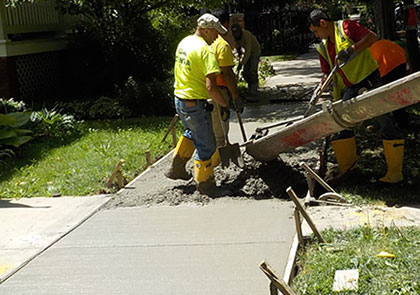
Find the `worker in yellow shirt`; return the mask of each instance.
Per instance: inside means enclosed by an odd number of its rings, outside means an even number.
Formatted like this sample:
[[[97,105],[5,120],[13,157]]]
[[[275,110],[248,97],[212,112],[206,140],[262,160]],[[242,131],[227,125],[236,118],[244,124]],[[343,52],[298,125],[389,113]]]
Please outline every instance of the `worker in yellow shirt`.
[[[197,190],[201,193],[211,196],[218,196],[220,191],[215,182],[212,161],[212,157],[216,150],[215,138],[213,132],[211,116],[211,106],[207,100],[211,99],[218,104],[224,107],[228,106],[216,84],[216,78],[221,72],[215,55],[210,46],[217,37],[219,33],[223,34],[227,32],[216,17],[208,13],[202,15],[197,22],[197,27],[194,34],[186,37],[179,43],[176,53],[174,72],[175,78],[174,89],[174,99],[175,107],[184,127],[184,133],[181,137],[174,152],[171,165],[165,176],[171,179],[189,180],[192,176],[186,171],[185,166],[195,150],[194,161],[194,176]]]
[[[236,76],[233,71],[233,67],[235,66],[234,59],[231,46],[229,44],[226,39],[227,33],[225,34],[219,34],[218,38],[211,45],[217,59],[221,72],[216,78],[216,82],[225,101],[236,111],[242,113],[243,111],[243,103],[238,93]],[[224,133],[228,134],[229,126],[229,112],[226,112],[226,109],[222,108],[218,104],[214,104],[214,109],[212,113],[213,128],[216,141],[217,148],[223,147],[226,143]],[[218,9],[211,12],[217,17],[224,27],[229,28],[229,13],[221,9]],[[221,162],[216,156],[214,163],[215,167]]]

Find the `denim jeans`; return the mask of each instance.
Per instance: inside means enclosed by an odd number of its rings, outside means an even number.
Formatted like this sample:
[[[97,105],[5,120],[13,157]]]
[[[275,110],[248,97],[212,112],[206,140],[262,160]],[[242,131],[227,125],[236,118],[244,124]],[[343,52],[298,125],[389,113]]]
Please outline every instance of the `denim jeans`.
[[[368,90],[376,88],[382,85],[382,81],[378,70],[376,70],[366,78],[357,84],[346,88],[344,92],[342,100],[345,101],[355,97],[359,94],[359,91],[363,91],[363,87]],[[383,139],[396,139],[400,137],[394,125],[394,122],[391,114],[387,113],[374,119],[380,126],[380,133]],[[338,134],[338,139],[350,138],[354,136],[354,130],[343,130]]]
[[[250,94],[256,94],[259,82],[258,77],[258,69],[260,57],[260,54],[254,54],[249,57],[249,58],[247,62],[244,66],[242,74],[244,79],[247,83]]]
[[[174,100],[176,110],[182,122],[184,129],[184,136],[187,138],[192,140],[196,149],[194,158],[199,161],[204,161],[209,160],[215,151],[216,147],[212,124],[211,112],[205,109],[207,103],[207,99],[202,99],[194,100],[195,104],[194,106],[186,106],[186,100],[182,100],[175,97]]]

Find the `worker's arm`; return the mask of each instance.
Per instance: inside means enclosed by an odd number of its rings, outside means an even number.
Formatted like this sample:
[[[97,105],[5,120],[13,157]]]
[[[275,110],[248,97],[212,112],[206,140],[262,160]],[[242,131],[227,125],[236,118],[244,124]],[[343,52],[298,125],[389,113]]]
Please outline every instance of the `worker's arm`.
[[[363,50],[368,48],[374,43],[378,40],[378,38],[376,34],[369,30],[365,36],[357,42],[352,45],[346,49],[340,51],[337,55],[338,59],[343,62],[347,62],[350,58],[352,56]]]
[[[370,31],[360,40],[360,41],[352,45],[353,51],[356,53],[361,51],[365,49],[370,47],[373,43],[375,43],[378,39],[377,35],[374,32]]]
[[[222,72],[224,77],[227,84],[227,86],[234,100],[236,100],[237,99],[239,95],[237,87],[237,82],[236,77],[233,71],[233,67],[231,66],[227,66],[225,67],[221,67]]]
[[[225,101],[217,85],[216,81],[216,77],[218,73],[211,73],[206,76],[206,87],[212,100],[216,102],[218,104],[224,107],[228,107],[228,102]]]
[[[242,37],[239,43],[242,48],[243,46],[245,53],[244,51],[244,55],[241,61],[239,62],[243,65],[245,65],[249,59],[251,55],[251,46],[252,48],[251,40],[245,31],[243,31]]]

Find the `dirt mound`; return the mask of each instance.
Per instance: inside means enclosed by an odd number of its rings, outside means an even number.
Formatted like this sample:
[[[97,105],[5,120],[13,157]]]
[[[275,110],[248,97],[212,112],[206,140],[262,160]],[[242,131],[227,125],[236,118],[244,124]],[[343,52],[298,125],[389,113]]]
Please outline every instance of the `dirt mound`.
[[[257,161],[245,153],[244,155],[245,169],[240,169],[232,164],[227,168],[215,167],[215,177],[216,183],[223,191],[223,198],[247,198],[259,200],[275,198],[288,199],[286,189],[291,185],[299,196],[304,196],[307,189],[306,181],[303,169],[299,165],[302,160],[315,169],[318,161],[318,143],[312,143],[311,145],[300,147],[288,153],[283,153],[271,162],[265,163]],[[184,181],[175,181],[167,179],[163,174],[169,165],[170,157],[167,157],[139,178],[132,184],[128,186],[109,203],[107,207],[123,207],[147,205],[162,203],[173,205],[178,205],[182,203],[193,203],[199,205],[204,205],[211,201],[211,197],[196,192],[194,180]],[[187,170],[193,171],[192,160],[187,165]]]

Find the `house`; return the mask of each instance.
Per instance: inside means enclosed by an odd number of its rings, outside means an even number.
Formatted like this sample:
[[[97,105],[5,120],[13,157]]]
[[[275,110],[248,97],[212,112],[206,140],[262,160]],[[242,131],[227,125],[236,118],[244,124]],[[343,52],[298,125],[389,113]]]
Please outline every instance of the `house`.
[[[0,97],[8,98],[13,97],[31,100],[38,96],[45,97],[52,94],[59,75],[58,70],[60,54],[66,47],[68,43],[67,33],[71,31],[72,26],[77,22],[74,16],[65,16],[55,9],[55,0],[41,0],[33,2],[21,3],[14,6],[9,5],[7,0],[0,0]]]

